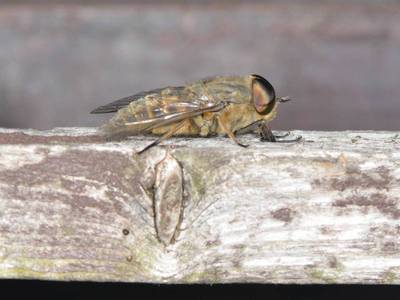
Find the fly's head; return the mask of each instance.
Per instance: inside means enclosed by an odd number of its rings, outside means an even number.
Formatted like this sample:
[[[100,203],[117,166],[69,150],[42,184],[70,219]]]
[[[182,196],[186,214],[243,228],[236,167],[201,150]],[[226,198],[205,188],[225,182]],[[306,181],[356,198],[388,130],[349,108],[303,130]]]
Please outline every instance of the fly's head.
[[[270,121],[275,117],[276,113],[277,105],[284,102],[290,101],[290,98],[286,97],[280,98],[276,96],[275,90],[271,83],[267,80],[261,76],[253,74],[251,77],[251,103],[256,111],[256,115],[258,120],[263,120]]]

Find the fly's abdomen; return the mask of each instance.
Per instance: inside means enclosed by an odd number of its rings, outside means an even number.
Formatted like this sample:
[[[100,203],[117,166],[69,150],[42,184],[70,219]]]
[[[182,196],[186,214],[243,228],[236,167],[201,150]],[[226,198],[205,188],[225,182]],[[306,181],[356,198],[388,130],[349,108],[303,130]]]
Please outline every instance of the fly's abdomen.
[[[138,134],[145,133],[150,126],[154,123],[154,114],[146,107],[151,104],[149,102],[146,106],[144,99],[131,103],[125,107],[119,110],[113,118],[101,128],[105,135],[109,137],[118,136],[130,135],[134,135]]]
[[[183,102],[181,101],[187,97],[180,97],[183,95],[178,95],[176,90],[168,88],[157,94],[151,94],[131,103],[118,111],[114,117],[106,124],[102,128],[103,131],[108,137],[143,134],[151,132],[156,128],[173,123],[173,116],[185,111],[190,102]]]

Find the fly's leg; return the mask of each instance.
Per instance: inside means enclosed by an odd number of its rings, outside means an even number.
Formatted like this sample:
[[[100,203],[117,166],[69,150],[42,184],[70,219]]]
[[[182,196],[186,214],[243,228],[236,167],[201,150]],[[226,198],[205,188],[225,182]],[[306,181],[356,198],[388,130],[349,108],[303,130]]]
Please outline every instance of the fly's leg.
[[[260,124],[264,121],[257,121],[243,128],[239,129],[234,132],[236,134],[234,135],[239,135],[251,133],[259,133],[260,129]]]
[[[274,135],[269,127],[266,122],[262,122],[260,125],[259,130],[261,141],[273,142],[286,143],[299,142],[302,138],[303,137],[299,136],[293,139],[287,140],[281,140],[279,139],[284,138],[290,135],[290,131],[282,135]]]
[[[141,150],[136,153],[139,154],[140,154],[144,152],[150,148],[157,145],[170,137],[185,125],[187,121],[187,119],[184,120],[178,123],[174,126],[167,132],[159,138],[153,142],[151,143]]]
[[[217,120],[219,125],[222,129],[229,137],[231,139],[237,144],[242,147],[246,147],[250,146],[248,144],[244,144],[242,143],[237,139],[232,131],[228,129],[228,128],[224,122],[219,115],[218,117],[217,115]]]
[[[289,131],[283,134],[278,135],[274,135],[264,120],[259,120],[247,126],[236,131],[235,130],[235,134],[239,134],[254,133],[258,134],[261,138],[261,141],[276,142],[283,142],[281,143],[289,142],[294,142],[298,141],[302,138],[300,137],[295,138],[297,139],[287,140],[278,140],[280,139],[288,137],[291,133]]]
[[[262,122],[260,126],[260,133],[261,141],[276,142],[278,141],[272,132],[272,131],[266,123],[267,122]]]
[[[238,135],[250,133],[255,133],[261,135],[260,130],[261,132],[261,127],[264,122],[263,120],[259,120],[261,121],[257,121],[249,125],[234,132],[236,136],[237,135]],[[286,132],[285,134],[279,135],[274,135],[276,139],[283,138],[284,138],[290,135],[290,132]]]

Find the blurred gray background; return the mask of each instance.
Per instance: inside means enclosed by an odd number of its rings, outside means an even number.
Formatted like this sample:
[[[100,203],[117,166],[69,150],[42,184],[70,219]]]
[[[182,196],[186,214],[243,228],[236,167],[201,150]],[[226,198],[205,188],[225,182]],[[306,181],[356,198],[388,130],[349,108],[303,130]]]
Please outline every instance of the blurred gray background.
[[[271,1],[45,1],[0,1],[0,127],[11,127],[45,129],[62,126],[97,126],[106,119],[102,116],[88,114],[95,107],[139,91],[170,85],[177,85],[211,75],[236,75],[256,73],[268,78],[281,96],[290,95],[295,101],[281,106],[280,113],[271,126],[275,129],[308,129],[331,130],[355,129],[400,130],[400,1],[394,1]]]

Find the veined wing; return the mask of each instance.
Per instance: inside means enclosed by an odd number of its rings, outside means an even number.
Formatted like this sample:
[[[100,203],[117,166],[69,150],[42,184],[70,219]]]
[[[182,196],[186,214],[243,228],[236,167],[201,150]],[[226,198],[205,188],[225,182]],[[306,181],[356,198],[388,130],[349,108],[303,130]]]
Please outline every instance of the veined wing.
[[[91,114],[113,113],[130,104],[131,102],[139,100],[147,96],[148,95],[155,94],[159,94],[159,93],[168,88],[158,88],[160,89],[156,89],[148,91],[141,92],[131,96],[125,97],[105,105],[99,107],[92,111]],[[174,89],[184,89],[184,87],[174,87]]]
[[[224,102],[201,95],[196,94],[190,89],[179,87],[178,88],[170,87],[171,88],[160,89],[155,92],[149,93],[139,99],[135,98],[136,100],[127,104],[123,107],[117,113],[104,128],[106,131],[111,133],[128,132],[132,134],[148,132],[155,128],[181,121],[185,119],[194,117],[205,112],[213,112],[221,110],[225,106]],[[111,103],[111,109],[114,109],[115,104]],[[107,111],[109,110],[106,106],[102,111]]]
[[[136,126],[134,125],[143,126],[147,130],[149,130],[166,125],[180,121],[186,119],[194,117],[206,112],[215,112],[220,110],[226,105],[222,102],[218,103],[208,102],[199,102],[195,103],[183,102],[173,102],[165,105],[161,105],[156,107],[148,108],[143,115],[144,110],[136,110],[139,114],[136,114],[136,118],[130,122],[125,123],[126,126]]]

